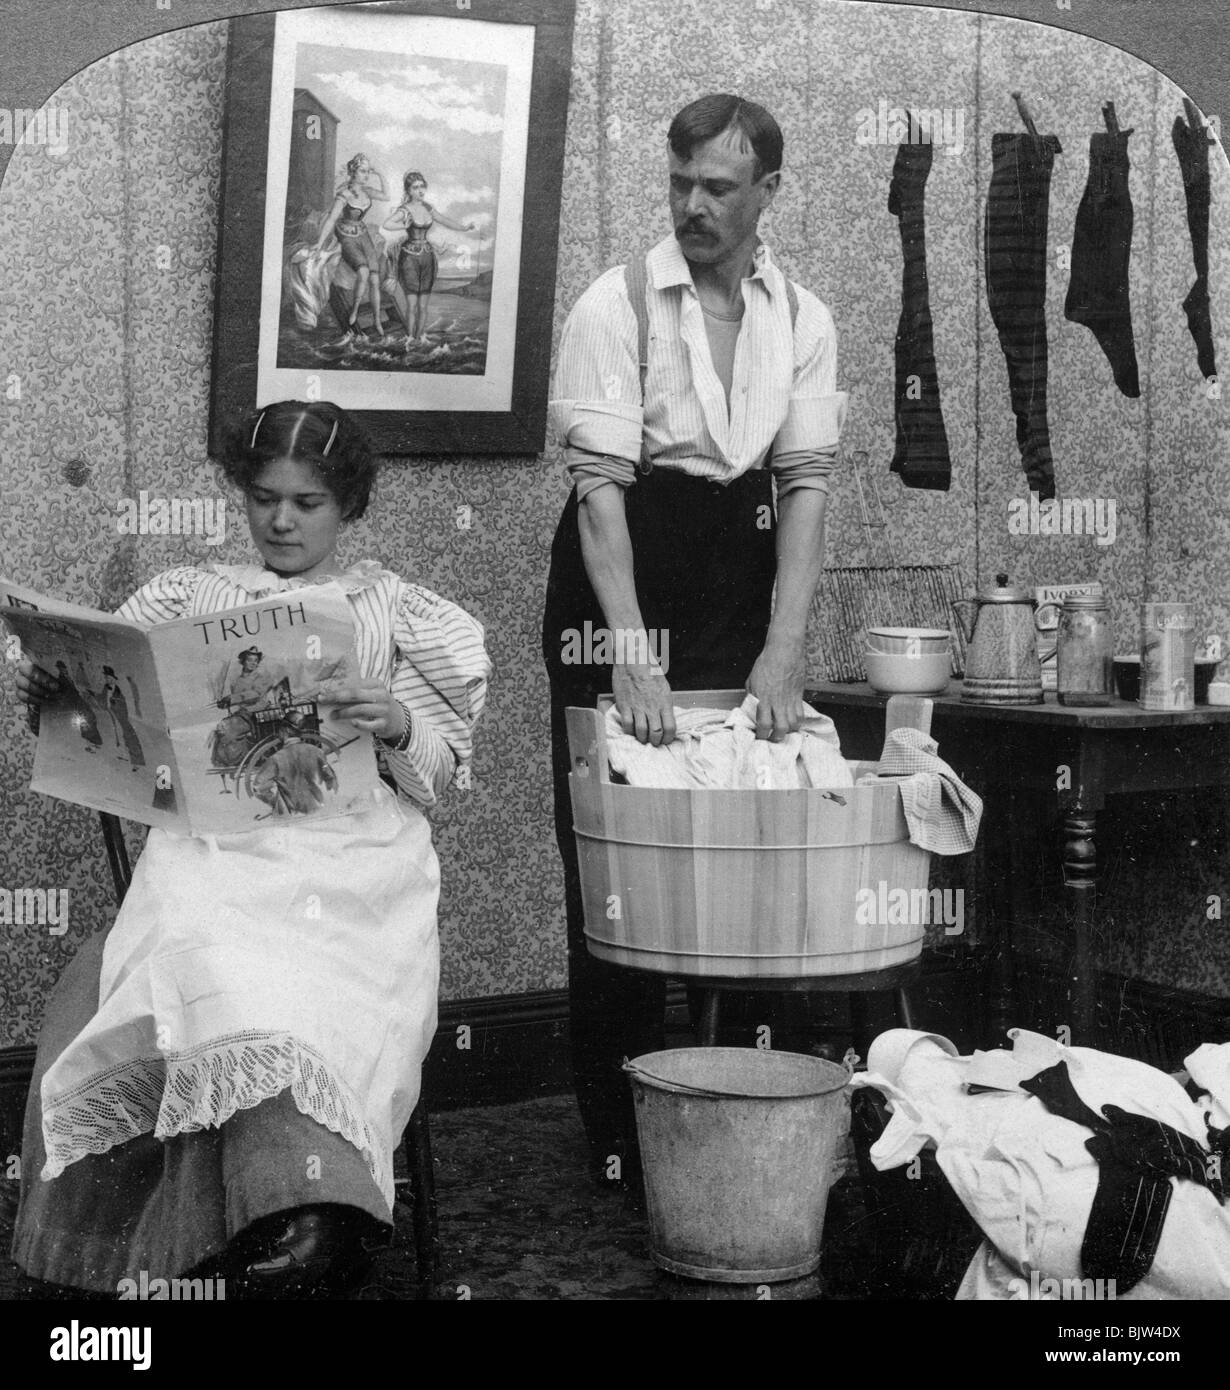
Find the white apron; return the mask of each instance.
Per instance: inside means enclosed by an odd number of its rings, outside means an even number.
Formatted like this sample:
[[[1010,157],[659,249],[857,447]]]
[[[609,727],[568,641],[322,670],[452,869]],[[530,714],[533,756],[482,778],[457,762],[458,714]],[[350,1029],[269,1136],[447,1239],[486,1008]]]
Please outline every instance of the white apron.
[[[439,957],[436,916],[440,874],[426,819],[383,787],[373,808],[355,815],[200,838],[151,830],[127,896],[104,949],[98,1013],[44,1075],[41,1094],[47,1162],[41,1177],[50,1180],[75,1160],[151,1131],[160,1139],[225,1123],[233,1114],[289,1088],[299,1110],[356,1145],[392,1211],[392,1152],[417,1100],[421,1067],[435,1031]]]

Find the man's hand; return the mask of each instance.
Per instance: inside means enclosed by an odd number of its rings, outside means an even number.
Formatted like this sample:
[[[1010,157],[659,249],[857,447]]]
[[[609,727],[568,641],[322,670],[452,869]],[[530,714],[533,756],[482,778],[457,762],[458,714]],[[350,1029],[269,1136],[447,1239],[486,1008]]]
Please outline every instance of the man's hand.
[[[634,734],[638,741],[658,746],[672,742],[676,735],[671,688],[662,673],[644,665],[615,664],[612,673],[612,686],[617,709],[625,731]]]
[[[748,679],[747,689],[758,701],[756,720],[756,738],[761,739],[781,739],[800,728],[804,718],[803,693],[805,674],[804,648],[801,643],[768,643],[758,658]]]

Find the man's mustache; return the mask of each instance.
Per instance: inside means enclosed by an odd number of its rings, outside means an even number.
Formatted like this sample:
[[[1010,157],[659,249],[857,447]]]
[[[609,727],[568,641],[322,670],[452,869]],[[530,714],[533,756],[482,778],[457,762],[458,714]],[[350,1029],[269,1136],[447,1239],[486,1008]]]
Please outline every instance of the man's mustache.
[[[692,234],[701,235],[710,235],[708,228],[702,224],[691,220],[679,224],[676,228],[676,236]]]

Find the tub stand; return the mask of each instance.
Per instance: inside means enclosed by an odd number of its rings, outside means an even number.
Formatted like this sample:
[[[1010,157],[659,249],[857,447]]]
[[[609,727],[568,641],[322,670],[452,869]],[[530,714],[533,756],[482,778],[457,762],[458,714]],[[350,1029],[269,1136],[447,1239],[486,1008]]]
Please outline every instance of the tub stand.
[[[921,973],[921,962],[913,961],[906,964],[875,971],[847,975],[807,977],[791,979],[716,979],[712,977],[682,977],[685,983],[702,991],[703,1003],[697,1041],[703,1046],[717,1046],[721,995],[727,991],[763,993],[794,993],[799,992],[846,993],[849,997],[854,1048],[864,1058],[872,1036],[867,1001],[868,994],[892,992],[897,1025],[906,1029],[915,1027],[907,991],[910,986],[916,984]]]

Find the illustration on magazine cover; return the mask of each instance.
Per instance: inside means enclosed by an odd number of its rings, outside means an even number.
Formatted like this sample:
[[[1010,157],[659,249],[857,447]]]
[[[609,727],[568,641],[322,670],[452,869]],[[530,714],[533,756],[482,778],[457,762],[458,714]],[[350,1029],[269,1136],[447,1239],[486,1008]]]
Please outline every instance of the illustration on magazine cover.
[[[60,602],[0,580],[0,614],[26,654],[60,679],[59,696],[43,706],[31,788],[36,791],[150,824],[197,833],[242,830],[272,819],[342,815],[370,803],[377,777],[371,737],[337,716],[330,698],[357,669],[353,623],[346,597],[337,585],[323,585],[230,609],[146,628],[106,614]]]

